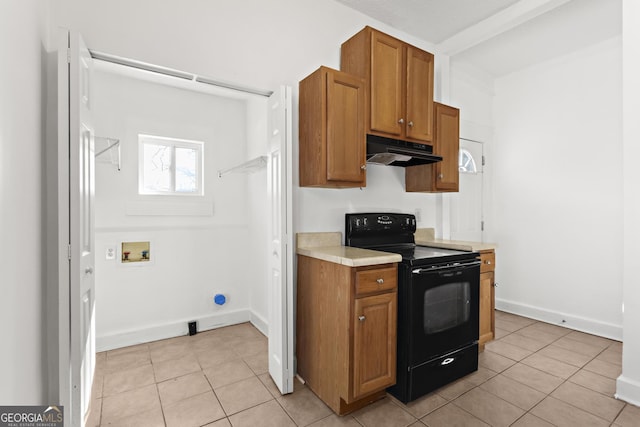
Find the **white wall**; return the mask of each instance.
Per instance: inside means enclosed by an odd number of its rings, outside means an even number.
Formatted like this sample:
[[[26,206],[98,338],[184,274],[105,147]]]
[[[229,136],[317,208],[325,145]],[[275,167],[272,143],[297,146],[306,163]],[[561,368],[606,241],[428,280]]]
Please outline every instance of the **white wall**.
[[[250,301],[251,321],[256,326],[266,335],[268,335],[268,286],[270,274],[268,266],[271,246],[269,240],[269,217],[266,211],[269,205],[267,167],[261,169],[247,175],[248,219],[248,230],[249,236],[244,246],[246,260],[242,268],[247,275],[248,287],[248,297]],[[247,100],[247,159],[253,159],[267,154],[267,115],[268,111],[267,98],[259,97],[254,97]]]
[[[344,190],[303,189],[297,188],[297,87],[299,81],[322,65],[339,68],[339,45],[366,25],[371,25],[425,49],[432,50],[433,46],[370,19],[334,1],[293,0],[216,2],[192,1],[165,1],[160,9],[150,0],[134,2],[118,0],[107,3],[96,1],[64,0],[61,5],[58,23],[81,31],[90,49],[97,50],[255,87],[272,90],[281,84],[292,85],[294,94],[294,186],[295,218],[294,231],[342,231],[344,227],[344,213],[362,210],[388,210],[414,212],[418,208],[422,210],[421,226],[427,227],[435,224],[435,195],[404,194],[404,170],[397,168],[371,166],[368,172],[368,185],[366,189]]]
[[[248,122],[247,101],[197,92],[139,79],[141,73],[128,71],[122,75],[118,66],[97,62],[93,83],[93,109],[96,135],[120,139],[122,154],[122,170],[118,172],[114,164],[102,163],[107,153],[96,160],[96,330],[98,350],[102,350],[187,333],[187,321],[198,320],[200,330],[250,319],[250,287],[255,278],[250,276],[244,257],[248,247],[254,246],[250,231],[250,218],[247,176],[230,174],[219,179],[217,171],[245,162],[248,150],[247,129],[255,127],[255,120]],[[140,196],[137,191],[139,133],[193,140],[204,141],[204,197]],[[120,252],[120,243],[129,241],[151,241],[151,263],[121,263],[120,254],[111,260],[106,259],[107,247],[115,248]],[[225,293],[228,302],[221,307],[213,303],[215,293]],[[185,212],[180,215],[167,215],[167,209],[175,208]],[[198,213],[203,204],[210,212]],[[145,210],[145,214],[132,214],[133,210]],[[265,107],[261,113],[263,123],[266,111]]]
[[[0,305],[0,341],[2,345],[0,357],[0,402],[4,405],[29,405],[46,403],[47,374],[46,370],[47,352],[45,331],[45,228],[45,195],[44,191],[45,149],[44,145],[46,96],[45,73],[47,52],[46,3],[38,0],[0,1],[0,26],[2,33],[0,40],[0,95],[0,234],[2,242],[0,249],[1,292]]]
[[[303,189],[297,187],[297,86],[299,81],[322,64],[339,69],[340,44],[366,25],[372,25],[430,51],[432,46],[368,18],[335,2],[281,0],[266,2],[251,0],[232,2],[165,2],[160,9],[152,1],[130,2],[121,0],[110,2],[65,0],[53,18],[54,24],[80,31],[90,49],[161,65],[258,88],[273,90],[283,83],[293,87],[294,159],[294,231],[343,231],[345,212],[386,210],[411,212],[421,209],[420,227],[435,226],[435,195],[404,193],[404,169],[374,166],[368,170],[368,188],[347,190]],[[180,293],[180,287],[171,291],[170,277],[175,282],[176,276],[163,276],[162,287],[158,288],[151,281],[142,287],[133,277],[123,282],[122,274],[133,274],[103,260],[97,267],[97,279],[104,270],[106,282],[118,278],[113,286],[125,287],[139,296],[128,302],[120,302],[115,293],[106,295],[97,290],[97,326],[106,335],[126,336],[127,330],[145,328],[147,337],[158,333],[158,313],[163,312],[165,323],[169,318],[184,320],[187,310],[167,314],[175,302],[168,296],[172,295],[180,301],[190,297],[199,301],[210,296],[205,284],[197,285],[195,294]],[[237,243],[245,248],[244,255],[252,267],[242,266],[250,277],[248,290],[243,297],[247,299],[254,323],[266,331],[268,303],[264,273],[267,269],[267,225],[264,217],[266,173],[264,169],[243,179],[231,175],[225,182],[240,180],[248,183],[249,199],[244,215],[249,227]],[[105,245],[112,245],[122,238],[121,228],[126,225],[129,235],[170,241],[178,237],[160,236],[160,231],[134,232],[134,228],[151,224],[165,226],[158,218],[123,218],[121,202],[108,196],[107,192],[132,195],[133,190],[121,181],[127,170],[118,175],[99,169],[97,193],[103,204],[97,206],[99,234],[98,259],[106,249]],[[111,312],[110,319],[101,319],[101,305],[117,303],[128,307],[127,321]],[[192,307],[191,316],[209,309],[192,300],[183,304],[183,308]],[[260,154],[260,142],[249,142],[247,157]],[[136,313],[133,308],[148,297],[154,302]],[[264,244],[247,245],[248,237],[264,240]],[[117,190],[106,190],[102,183],[118,183]],[[113,216],[105,205],[118,209],[120,213]],[[208,257],[214,257],[220,249],[212,247]],[[140,339],[139,334],[131,333],[127,339]],[[214,218],[222,206],[216,201]],[[258,130],[249,128],[248,135],[253,135]],[[120,339],[111,338],[111,346]],[[103,172],[115,176],[105,178]]]
[[[624,309],[623,364],[622,374],[617,381],[617,397],[640,406],[640,326],[640,285],[637,270],[637,261],[640,256],[640,249],[637,244],[640,237],[640,225],[638,221],[640,214],[640,171],[636,161],[640,156],[640,146],[637,141],[640,130],[640,123],[638,116],[640,109],[640,84],[637,77],[640,73],[640,64],[637,53],[640,49],[640,30],[634,18],[640,14],[640,4],[634,0],[623,0],[623,83],[624,87],[623,102],[624,206],[624,257],[623,280]]]
[[[563,323],[569,327],[618,339],[622,339],[622,226],[623,202],[621,112],[622,89],[621,72],[622,51],[620,38],[615,38],[548,62],[542,63],[496,80],[494,119],[496,124],[495,145],[493,149],[493,213],[488,240],[499,242],[497,307],[554,323]]]

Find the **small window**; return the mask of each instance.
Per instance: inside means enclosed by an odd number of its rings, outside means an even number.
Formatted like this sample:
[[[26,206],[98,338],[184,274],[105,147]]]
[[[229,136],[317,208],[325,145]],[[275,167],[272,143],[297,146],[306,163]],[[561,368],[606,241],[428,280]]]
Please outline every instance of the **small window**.
[[[203,173],[202,169],[203,149],[203,142],[146,135],[140,134],[139,139],[139,194],[168,195],[203,195]]]
[[[477,166],[472,154],[468,150],[461,148],[459,152],[459,171],[465,173],[477,173]]]

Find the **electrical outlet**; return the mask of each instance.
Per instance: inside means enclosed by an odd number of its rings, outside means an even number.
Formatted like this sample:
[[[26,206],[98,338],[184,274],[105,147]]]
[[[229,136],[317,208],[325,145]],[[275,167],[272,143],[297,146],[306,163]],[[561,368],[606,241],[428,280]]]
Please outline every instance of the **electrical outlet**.
[[[115,259],[116,254],[115,253],[116,251],[114,247],[108,247],[106,250],[106,258],[107,260],[111,260]]]
[[[189,335],[191,336],[197,334],[197,325],[195,321],[191,321],[193,322],[188,322],[188,327]]]

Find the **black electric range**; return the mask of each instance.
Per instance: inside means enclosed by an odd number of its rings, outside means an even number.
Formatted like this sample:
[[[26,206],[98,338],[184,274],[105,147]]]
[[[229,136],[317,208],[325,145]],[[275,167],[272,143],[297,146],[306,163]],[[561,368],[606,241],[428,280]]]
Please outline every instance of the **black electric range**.
[[[476,370],[478,361],[479,293],[480,262],[478,253],[421,246],[415,245],[416,220],[414,215],[393,213],[357,213],[345,215],[345,245],[400,254],[403,258],[398,267],[397,381],[388,391],[400,400],[406,403]]]

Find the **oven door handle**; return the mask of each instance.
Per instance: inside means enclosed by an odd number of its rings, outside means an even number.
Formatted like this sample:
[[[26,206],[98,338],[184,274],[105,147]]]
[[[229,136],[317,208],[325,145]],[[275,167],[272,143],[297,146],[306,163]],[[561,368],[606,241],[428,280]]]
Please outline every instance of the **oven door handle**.
[[[459,263],[453,263],[442,265],[438,265],[426,268],[419,268],[412,270],[412,274],[426,274],[443,270],[450,270],[445,274],[449,274],[452,276],[456,274],[456,271],[478,266],[481,264],[480,260],[474,260],[474,261]]]

